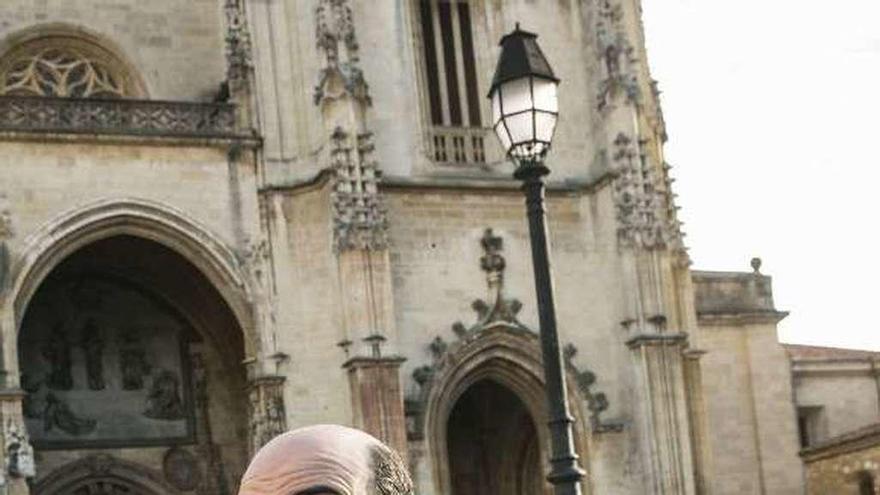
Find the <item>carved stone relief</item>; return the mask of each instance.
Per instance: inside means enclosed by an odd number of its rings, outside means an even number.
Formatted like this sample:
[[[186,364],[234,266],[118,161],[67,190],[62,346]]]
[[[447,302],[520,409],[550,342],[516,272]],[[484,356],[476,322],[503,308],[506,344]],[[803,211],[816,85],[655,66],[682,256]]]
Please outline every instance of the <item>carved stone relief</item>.
[[[23,322],[19,340],[19,350],[22,373],[21,386],[27,393],[23,403],[23,413],[34,442],[39,448],[63,448],[83,446],[164,444],[171,440],[186,440],[193,436],[193,416],[184,346],[192,331],[165,305],[145,295],[138,289],[112,278],[79,275],[49,279],[35,295]]]
[[[6,464],[5,469],[6,475],[13,478],[30,478],[36,475],[34,452],[29,440],[27,433],[22,425],[10,420],[7,424],[5,431],[4,442]]]
[[[625,101],[631,103],[637,103],[641,97],[636,70],[637,59],[634,54],[634,49],[627,36],[624,25],[624,12],[622,6],[610,0],[600,0],[597,30],[597,39],[599,55],[603,67],[604,77],[600,82],[597,105],[600,110],[605,108],[609,103],[612,96],[621,93],[625,96]]]
[[[253,68],[253,60],[251,38],[248,26],[245,7],[245,0],[226,0],[224,8],[226,19],[226,35],[225,40],[227,67],[227,80],[230,90],[235,91],[246,88],[249,82],[250,72]]]
[[[358,47],[351,7],[348,0],[321,0],[316,10],[316,46],[324,55],[324,68],[320,71],[314,97],[315,103],[319,104],[326,99],[334,99],[346,94],[367,105],[371,103],[368,85],[359,66]]]
[[[286,412],[283,395],[284,378],[279,376],[264,376],[251,381],[248,392],[249,400],[250,448],[251,456],[255,453],[264,445],[277,436],[286,431]]]
[[[575,377],[576,385],[582,396],[587,403],[587,407],[590,413],[589,419],[590,419],[592,431],[599,433],[611,431],[619,431],[623,429],[623,424],[618,422],[611,422],[603,421],[601,414],[608,409],[609,403],[606,395],[601,392],[596,392],[593,388],[596,382],[596,377],[595,373],[587,369],[581,370],[573,363],[578,351],[574,345],[569,343],[563,348],[563,357],[571,376]]]
[[[163,473],[167,481],[176,488],[182,491],[192,491],[198,486],[201,480],[201,475],[196,458],[190,452],[179,447],[174,447],[167,452],[163,459]]]
[[[371,133],[364,133],[353,138],[338,127],[331,137],[331,166],[333,173],[333,189],[331,194],[334,224],[334,249],[338,252],[356,249],[377,250],[386,249],[388,240],[386,212],[377,187],[382,176],[372,156],[374,150]]]

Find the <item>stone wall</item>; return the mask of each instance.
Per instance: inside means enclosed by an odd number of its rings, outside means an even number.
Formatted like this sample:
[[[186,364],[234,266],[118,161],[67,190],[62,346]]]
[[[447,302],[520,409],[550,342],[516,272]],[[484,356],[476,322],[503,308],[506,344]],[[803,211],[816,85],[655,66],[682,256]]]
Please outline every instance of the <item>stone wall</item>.
[[[880,493],[880,424],[874,424],[830,439],[801,453],[806,467],[807,495],[824,495],[828,494],[843,495],[863,495],[867,493]],[[873,491],[867,488],[873,486]]]
[[[794,345],[785,345],[791,361],[795,398],[797,407],[814,409],[816,415],[812,441],[818,442],[850,432],[880,421],[880,353],[854,350]]]
[[[711,489],[714,494],[768,493],[793,495],[802,493],[802,468],[797,455],[798,441],[788,356],[777,340],[776,323],[786,315],[773,307],[770,278],[759,273],[760,263],[755,261],[755,273],[693,272],[699,329],[693,340],[695,346],[706,353],[701,359],[703,387],[711,446]]]

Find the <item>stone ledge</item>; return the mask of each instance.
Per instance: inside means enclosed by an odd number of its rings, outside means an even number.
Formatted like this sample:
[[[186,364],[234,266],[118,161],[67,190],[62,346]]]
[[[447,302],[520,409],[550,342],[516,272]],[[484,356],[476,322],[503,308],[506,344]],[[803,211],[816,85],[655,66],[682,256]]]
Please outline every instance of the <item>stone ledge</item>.
[[[786,311],[767,310],[765,311],[753,311],[709,312],[697,312],[698,325],[703,326],[741,326],[749,324],[777,324],[790,314]]]
[[[647,346],[663,346],[682,345],[686,343],[688,338],[688,334],[683,332],[679,332],[677,333],[655,334],[643,334],[637,335],[629,339],[625,342],[628,348],[633,348]]]
[[[840,435],[822,442],[817,445],[802,449],[799,454],[805,463],[815,462],[823,459],[849,453],[855,452],[869,448],[880,446],[880,423],[875,423],[854,431]]]

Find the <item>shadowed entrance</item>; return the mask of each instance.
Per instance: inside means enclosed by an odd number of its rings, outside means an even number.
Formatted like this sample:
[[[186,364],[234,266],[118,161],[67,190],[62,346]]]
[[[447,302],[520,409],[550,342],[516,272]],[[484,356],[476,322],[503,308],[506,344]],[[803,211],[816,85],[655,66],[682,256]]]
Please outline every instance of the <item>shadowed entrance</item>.
[[[491,380],[482,380],[470,386],[458,400],[450,415],[448,423],[448,442],[450,474],[454,495],[543,495],[543,485],[540,452],[534,419],[521,401],[513,392]]]
[[[115,236],[89,244],[67,257],[48,274],[28,304],[19,333],[18,346],[22,388],[28,393],[22,406],[28,431],[37,452],[37,478],[33,491],[39,495],[78,493],[122,493],[141,494],[189,492],[231,494],[247,459],[245,378],[241,365],[244,353],[243,334],[229,307],[203,274],[178,253],[158,243],[135,236]]]

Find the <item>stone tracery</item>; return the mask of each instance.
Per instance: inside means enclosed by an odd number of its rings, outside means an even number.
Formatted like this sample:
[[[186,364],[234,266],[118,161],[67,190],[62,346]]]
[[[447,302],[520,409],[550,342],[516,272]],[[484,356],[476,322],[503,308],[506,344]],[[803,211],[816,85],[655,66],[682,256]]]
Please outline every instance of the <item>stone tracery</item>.
[[[8,54],[0,65],[0,94],[4,95],[82,98],[118,98],[138,96],[139,89],[121,61],[108,51],[93,44],[71,37],[48,37],[27,43]]]

